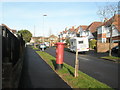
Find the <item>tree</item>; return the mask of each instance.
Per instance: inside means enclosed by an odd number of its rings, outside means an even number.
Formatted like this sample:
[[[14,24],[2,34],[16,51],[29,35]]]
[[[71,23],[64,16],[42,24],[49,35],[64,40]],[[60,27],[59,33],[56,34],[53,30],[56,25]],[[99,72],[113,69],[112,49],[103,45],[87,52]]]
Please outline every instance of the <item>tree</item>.
[[[108,25],[110,33],[110,37],[109,48],[109,56],[113,56],[111,55],[112,43],[112,23],[114,22],[114,18],[116,13],[118,10],[117,6],[119,6],[115,4],[113,5],[106,5],[105,7],[101,8],[98,10],[98,14],[103,21],[104,19],[104,23],[106,21],[108,21],[108,24],[110,25]],[[110,18],[113,17],[112,20],[108,20],[108,18]]]
[[[32,33],[30,31],[26,30],[21,30],[17,32],[21,34],[22,34],[23,38],[27,44],[28,41],[29,42],[32,36]]]
[[[67,38],[66,40],[66,44],[68,48],[70,45],[69,39],[71,38]]]

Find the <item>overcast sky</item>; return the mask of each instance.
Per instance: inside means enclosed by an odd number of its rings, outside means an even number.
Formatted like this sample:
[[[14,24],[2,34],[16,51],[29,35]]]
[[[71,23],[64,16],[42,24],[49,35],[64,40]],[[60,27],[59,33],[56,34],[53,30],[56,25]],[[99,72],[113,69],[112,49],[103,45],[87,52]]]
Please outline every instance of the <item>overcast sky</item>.
[[[4,23],[5,24],[12,29],[20,30],[22,29],[26,29],[30,31],[34,36],[34,30],[35,32],[35,36],[48,36],[50,32],[53,34],[58,35],[58,33],[62,31],[67,27],[76,26],[76,27],[80,25],[88,25],[95,21],[100,21],[100,19],[98,15],[97,14],[98,9],[108,4],[114,3],[116,2],[2,2],[4,3],[0,3],[0,8],[1,12],[0,17],[3,17],[1,18],[0,19],[0,23]],[[48,16],[43,16],[43,15],[47,15]]]

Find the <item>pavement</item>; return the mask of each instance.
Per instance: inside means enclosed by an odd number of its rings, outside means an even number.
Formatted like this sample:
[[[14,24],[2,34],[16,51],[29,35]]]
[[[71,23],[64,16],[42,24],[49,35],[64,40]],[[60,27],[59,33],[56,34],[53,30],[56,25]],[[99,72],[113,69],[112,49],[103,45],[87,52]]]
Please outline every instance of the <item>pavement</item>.
[[[65,82],[52,70],[48,64],[45,64],[47,63],[43,60],[42,59],[32,48],[27,47],[25,51],[25,56],[23,64],[22,72],[19,85],[19,88],[67,88],[72,90],[70,86]]]

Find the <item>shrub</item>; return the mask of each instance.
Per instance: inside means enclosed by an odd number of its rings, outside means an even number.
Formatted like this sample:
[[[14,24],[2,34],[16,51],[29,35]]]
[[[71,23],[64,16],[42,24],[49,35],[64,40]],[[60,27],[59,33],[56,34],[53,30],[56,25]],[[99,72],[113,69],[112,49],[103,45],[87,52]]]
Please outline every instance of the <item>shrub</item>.
[[[89,41],[90,47],[90,48],[95,49],[96,47],[96,42],[98,42],[94,39],[93,39]]]

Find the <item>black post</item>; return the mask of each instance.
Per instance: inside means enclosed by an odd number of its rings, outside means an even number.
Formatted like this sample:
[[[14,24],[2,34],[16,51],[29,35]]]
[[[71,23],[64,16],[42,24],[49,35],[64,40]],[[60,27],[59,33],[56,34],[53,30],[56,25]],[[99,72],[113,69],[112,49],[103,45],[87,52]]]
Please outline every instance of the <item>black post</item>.
[[[58,70],[62,69],[63,65],[64,64],[56,64],[56,70]]]

